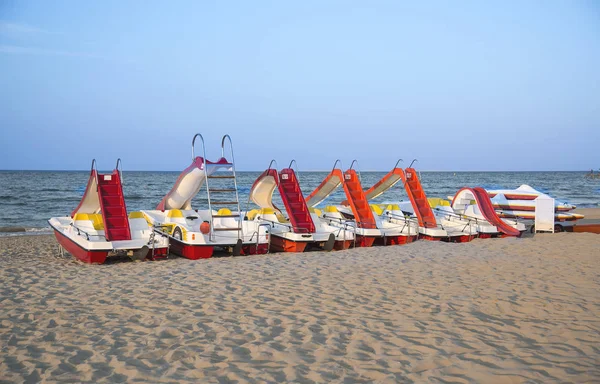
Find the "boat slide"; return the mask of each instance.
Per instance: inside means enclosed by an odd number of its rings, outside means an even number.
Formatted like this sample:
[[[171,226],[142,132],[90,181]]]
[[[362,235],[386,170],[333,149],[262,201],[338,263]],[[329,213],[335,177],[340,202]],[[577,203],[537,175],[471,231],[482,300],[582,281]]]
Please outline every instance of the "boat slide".
[[[232,144],[229,135],[224,135],[221,144],[221,158],[215,162],[207,161],[204,140],[201,134],[196,134],[192,141],[192,164],[181,173],[174,186],[165,196],[154,210],[142,210],[149,223],[162,228],[169,237],[171,250],[178,255],[191,259],[207,258],[212,256],[215,247],[225,250],[235,255],[245,254],[264,253],[268,252],[268,226],[259,224],[253,221],[243,220],[243,216],[240,212]],[[193,210],[191,204],[192,200],[204,185],[206,187],[208,202],[208,210]],[[204,157],[194,156],[194,145],[196,138],[200,138]],[[231,151],[231,162],[224,157],[225,144],[228,139]],[[229,196],[234,194],[235,198],[214,200],[211,196]],[[217,182],[219,181],[231,184],[224,187]],[[209,180],[218,185],[212,186]]]
[[[153,259],[166,255],[168,251],[168,242],[167,238],[148,224],[140,212],[133,212],[128,216],[122,189],[122,175],[119,169],[120,158],[113,172],[109,174],[100,174],[95,167],[95,160],[92,161],[92,168],[84,194],[80,203],[72,212],[70,216],[50,218],[48,222],[53,229],[60,246],[81,261],[88,263],[104,263],[107,257],[115,255],[125,255],[138,260],[149,258]]]
[[[368,247],[372,245],[377,237],[381,237],[381,232],[377,227],[369,206],[366,200],[355,171],[351,169],[344,173],[340,169],[335,167],[340,161],[337,159],[332,170],[321,183],[306,199],[307,205],[312,208],[314,208],[334,192],[338,187],[342,186],[348,200],[355,219],[348,219],[332,209],[326,209],[321,218],[329,225],[336,226],[346,230],[353,231],[355,235],[354,246],[361,247]]]
[[[289,167],[278,171],[272,168],[273,161],[265,171],[256,179],[250,191],[249,199],[261,208],[247,212],[247,218],[261,223],[267,223],[270,227],[270,249],[274,251],[295,252],[302,252],[309,246],[329,251],[335,248],[343,249],[345,243],[353,240],[355,234],[321,223],[315,211],[308,208],[299,185],[297,175],[291,167],[293,159]],[[277,188],[287,212],[287,217],[281,215],[281,211],[273,202],[273,194]]]
[[[333,169],[320,185],[307,197],[307,204],[313,207],[321,202],[337,189],[341,184],[346,195],[346,201],[347,207],[341,206],[327,206],[322,217],[331,224],[355,229],[357,235],[356,246],[369,246],[376,242],[386,244],[402,244],[412,241],[416,236],[417,232],[414,227],[405,223],[396,223],[388,220],[386,221],[377,219],[373,212],[364,192],[357,173],[353,168],[355,160],[347,171],[343,172],[336,167],[339,160],[334,164]]]
[[[404,169],[398,167],[400,159],[394,168],[389,172],[380,180],[367,190],[365,194],[368,199],[373,199],[381,195],[401,181],[402,181],[410,202],[401,202],[397,204],[388,205],[384,211],[383,214],[387,219],[399,224],[404,223],[406,219],[406,213],[416,216],[420,237],[429,240],[444,240],[460,242],[465,241],[469,241],[474,237],[473,228],[467,223],[461,222],[457,224],[455,219],[447,220],[447,215],[436,215],[430,206],[415,169],[411,167]],[[437,220],[445,220],[447,225],[443,225]]]
[[[461,213],[467,216],[484,219],[491,224],[496,227],[498,231],[508,236],[520,236],[525,229],[524,225],[514,221],[510,222],[502,219],[496,212],[486,191],[482,187],[468,188],[466,187],[459,190],[452,201],[451,205],[455,212]]]

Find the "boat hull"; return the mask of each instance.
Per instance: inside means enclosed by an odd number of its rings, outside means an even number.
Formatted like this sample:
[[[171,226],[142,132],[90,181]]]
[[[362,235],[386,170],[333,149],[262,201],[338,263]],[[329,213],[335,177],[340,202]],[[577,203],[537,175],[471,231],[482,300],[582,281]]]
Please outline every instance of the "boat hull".
[[[402,245],[414,242],[418,239],[418,235],[413,235],[409,236],[387,236],[379,238],[376,239],[374,243],[376,245]]]
[[[242,248],[242,254],[245,255],[265,254],[268,253],[269,249],[269,245],[266,243],[262,243],[257,245],[256,244],[252,245],[244,245]]]
[[[348,249],[352,246],[353,242],[353,240],[339,240],[334,242],[334,249],[337,250],[344,250]]]
[[[302,242],[290,240],[273,234],[271,236],[270,252],[304,252],[309,242]]]
[[[79,260],[85,263],[96,264],[102,264],[105,262],[109,252],[108,250],[96,251],[98,250],[89,250],[82,247],[78,244],[74,242],[60,232],[55,229],[54,233],[57,240],[60,245],[69,253]]]
[[[356,235],[356,238],[355,247],[371,247],[375,241],[377,237],[369,236]]]
[[[214,247],[210,245],[197,245],[187,244],[180,241],[171,237],[170,240],[170,248],[171,252],[179,256],[192,260],[204,259],[209,258],[213,255]]]
[[[457,236],[450,236],[441,240],[447,242],[458,243],[462,243],[469,242],[478,237],[477,235],[461,235]]]

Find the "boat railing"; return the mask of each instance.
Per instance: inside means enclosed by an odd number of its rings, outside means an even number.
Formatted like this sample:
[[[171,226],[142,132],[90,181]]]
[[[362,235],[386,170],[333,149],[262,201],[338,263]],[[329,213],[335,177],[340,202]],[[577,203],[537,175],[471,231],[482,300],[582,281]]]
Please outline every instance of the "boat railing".
[[[461,214],[454,212],[449,212],[440,208],[434,207],[436,208],[432,208],[433,210],[441,213],[444,215],[448,216],[449,218],[452,217],[460,219],[468,220],[470,222],[474,220],[475,224],[479,224],[480,221],[484,223],[489,223],[488,221],[483,219],[467,215]]]
[[[275,224],[287,227],[294,231],[302,232],[306,234],[311,233],[305,228],[296,227],[291,224],[275,221],[258,217],[258,219],[262,221],[267,222],[274,225]]]
[[[414,217],[415,218],[411,217],[407,218],[406,216],[402,215],[395,214],[390,211],[386,211],[389,216],[390,217],[397,220],[407,220],[407,219],[415,222],[420,226],[418,223],[418,218]],[[445,230],[444,226],[436,221],[436,227],[438,227]]]
[[[355,220],[347,219],[331,216],[325,214],[321,217],[329,221],[329,223],[337,222],[341,226],[338,235],[341,230],[344,230],[344,242],[346,239],[345,237],[346,233],[345,232],[350,230],[354,233],[353,242],[356,247],[356,243],[357,225],[351,225],[357,223]]]
[[[269,253],[271,241],[271,237],[272,227],[270,224],[265,223],[261,223],[258,227],[258,232],[257,236],[256,245],[257,253],[258,249],[260,237],[260,229],[261,227],[265,227],[268,229],[266,230],[267,236],[267,253]]]
[[[77,229],[77,234],[80,235],[83,233],[88,241],[90,240],[90,237],[96,237],[103,238],[106,240],[107,240],[105,235],[100,234],[96,234],[90,233],[81,228],[80,228],[73,224],[75,223],[70,223],[70,227],[71,225],[76,231]]]

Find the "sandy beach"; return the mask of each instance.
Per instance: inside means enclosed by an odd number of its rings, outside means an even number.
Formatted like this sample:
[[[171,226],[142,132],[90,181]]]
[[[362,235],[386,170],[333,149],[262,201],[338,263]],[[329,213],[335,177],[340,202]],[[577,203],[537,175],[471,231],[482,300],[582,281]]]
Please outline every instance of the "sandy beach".
[[[115,262],[105,265],[83,265],[69,255],[59,256],[53,236],[0,237],[0,382],[296,382],[438,382],[442,383],[600,382],[600,235],[581,233],[561,233],[522,238],[476,240],[462,245],[421,241],[405,246],[367,248],[328,253],[280,254],[192,261],[175,257],[159,262]]]

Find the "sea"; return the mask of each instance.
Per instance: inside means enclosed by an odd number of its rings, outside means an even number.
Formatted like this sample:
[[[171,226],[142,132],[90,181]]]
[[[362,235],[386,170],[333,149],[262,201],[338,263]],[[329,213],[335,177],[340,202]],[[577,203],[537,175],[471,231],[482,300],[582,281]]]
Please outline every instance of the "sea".
[[[19,235],[51,232],[47,221],[50,217],[67,216],[80,202],[90,175],[90,171],[0,171],[0,235]],[[559,201],[574,204],[578,207],[600,207],[600,179],[585,179],[585,172],[428,172],[424,171],[419,173],[423,188],[429,197],[441,197],[446,198],[455,194],[459,188],[480,186],[489,189],[513,189],[525,184],[550,195]],[[172,187],[179,176],[178,172],[123,171],[123,190],[128,211],[155,208],[162,198]],[[261,172],[237,172],[237,181],[241,210],[256,208],[248,200],[249,190]],[[299,172],[299,181],[305,197],[309,195],[327,175],[327,172]],[[400,183],[372,202],[379,203],[408,200],[406,193]],[[382,178],[387,172],[362,172],[360,176],[363,187],[368,188]],[[194,199],[192,205],[194,209],[208,208],[206,190],[202,189]],[[343,189],[339,188],[336,192],[318,206],[339,203],[345,199]],[[273,198],[276,204],[282,202],[276,192]],[[228,200],[235,196],[221,196]],[[219,188],[217,184],[210,188]]]

